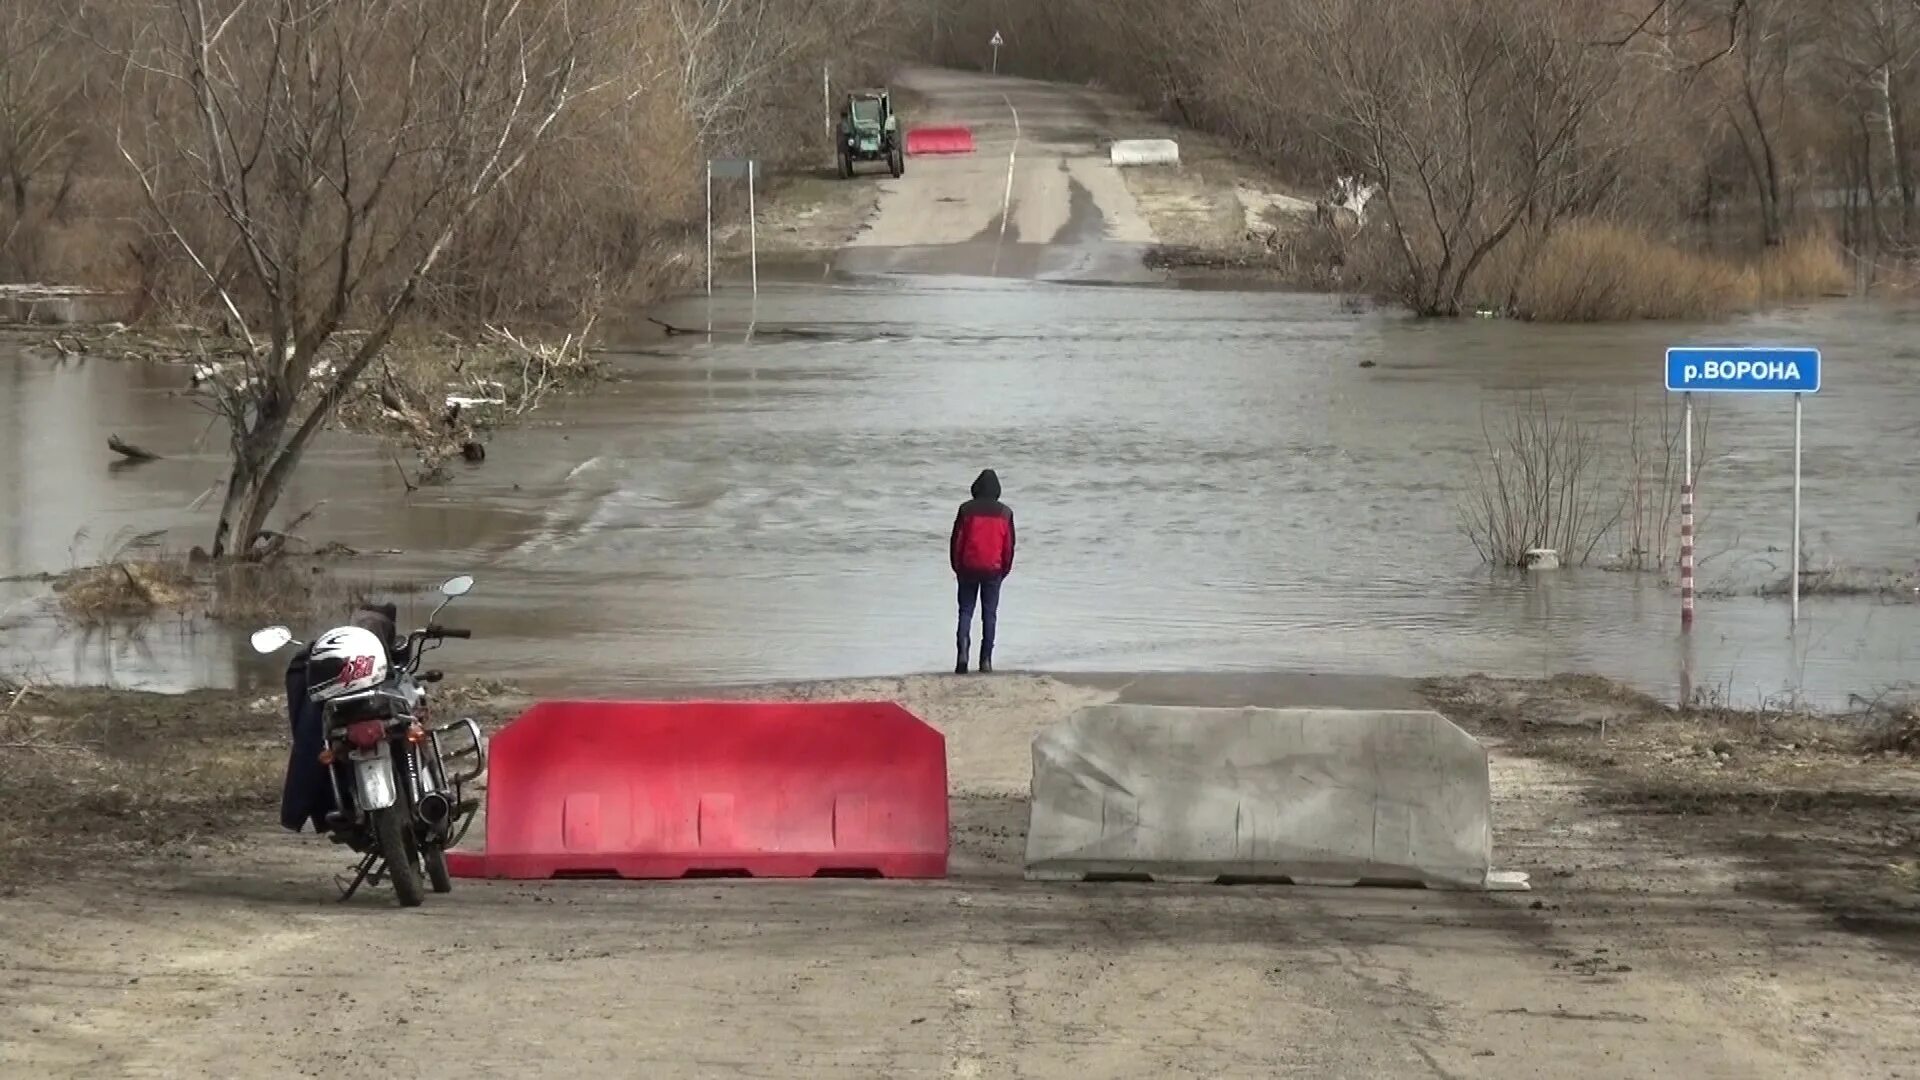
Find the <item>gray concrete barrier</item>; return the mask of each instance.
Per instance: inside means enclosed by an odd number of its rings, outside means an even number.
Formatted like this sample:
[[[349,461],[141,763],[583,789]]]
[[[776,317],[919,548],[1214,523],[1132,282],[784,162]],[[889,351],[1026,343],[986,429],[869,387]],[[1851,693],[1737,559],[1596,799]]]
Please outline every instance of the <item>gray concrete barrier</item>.
[[[1171,166],[1180,164],[1179,144],[1169,139],[1128,139],[1114,141],[1110,147],[1110,163],[1117,167],[1160,166]]]
[[[1394,885],[1452,889],[1524,888],[1524,875],[1495,875],[1491,868],[1490,787],[1487,752],[1477,740],[1436,712],[1420,710],[1241,709],[1108,705],[1086,709],[1035,737],[1026,876],[1038,880],[1277,881],[1317,885]]]

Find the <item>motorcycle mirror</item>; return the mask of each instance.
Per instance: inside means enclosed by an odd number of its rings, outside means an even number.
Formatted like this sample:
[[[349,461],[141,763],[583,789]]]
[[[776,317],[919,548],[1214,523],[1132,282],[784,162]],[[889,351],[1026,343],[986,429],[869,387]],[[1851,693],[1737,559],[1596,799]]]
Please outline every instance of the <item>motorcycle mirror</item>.
[[[255,651],[263,655],[274,653],[293,640],[293,633],[286,626],[273,626],[256,631],[251,637],[251,644]]]
[[[474,579],[470,576],[462,575],[450,579],[442,584],[439,590],[442,595],[450,599],[461,596],[470,591],[474,584]]]

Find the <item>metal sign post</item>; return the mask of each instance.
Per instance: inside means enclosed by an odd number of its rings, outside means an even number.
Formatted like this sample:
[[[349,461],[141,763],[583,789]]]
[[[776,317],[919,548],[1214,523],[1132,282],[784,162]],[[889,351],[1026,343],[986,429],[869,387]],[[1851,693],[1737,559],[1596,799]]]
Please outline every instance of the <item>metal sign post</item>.
[[[1692,499],[1694,479],[1692,457],[1692,394],[1699,392],[1722,393],[1791,393],[1794,399],[1793,489],[1790,591],[1792,624],[1797,625],[1799,610],[1801,540],[1803,396],[1820,391],[1822,378],[1822,357],[1818,348],[1684,347],[1666,350],[1666,390],[1685,394],[1686,471],[1682,493],[1682,627],[1690,626],[1692,619]]]
[[[1004,42],[1003,37],[996,28],[989,43],[992,49],[992,73],[997,74],[997,63],[998,53]]]
[[[753,297],[757,298],[757,217],[755,197],[756,163],[750,159],[747,164],[747,174],[749,206],[750,254],[751,277]]]
[[[713,183],[715,179],[743,179],[747,182],[750,247],[750,259],[753,293],[757,298],[757,228],[756,193],[757,163],[752,159],[708,159],[707,167],[707,290],[710,297],[713,289]]]
[[[832,103],[830,64],[823,64],[823,117],[826,136],[826,144],[829,154],[828,166],[836,164],[838,153]]]

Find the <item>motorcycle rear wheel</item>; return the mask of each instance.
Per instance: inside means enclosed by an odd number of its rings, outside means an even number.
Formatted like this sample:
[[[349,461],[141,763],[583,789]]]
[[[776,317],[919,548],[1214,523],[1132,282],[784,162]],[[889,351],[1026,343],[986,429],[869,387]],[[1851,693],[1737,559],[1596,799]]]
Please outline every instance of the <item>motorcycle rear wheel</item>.
[[[388,876],[393,885],[397,902],[404,907],[414,907],[423,904],[425,894],[409,823],[401,806],[397,805],[370,813]]]
[[[451,893],[453,886],[445,850],[436,845],[423,850],[422,855],[428,879],[433,892],[440,894]]]

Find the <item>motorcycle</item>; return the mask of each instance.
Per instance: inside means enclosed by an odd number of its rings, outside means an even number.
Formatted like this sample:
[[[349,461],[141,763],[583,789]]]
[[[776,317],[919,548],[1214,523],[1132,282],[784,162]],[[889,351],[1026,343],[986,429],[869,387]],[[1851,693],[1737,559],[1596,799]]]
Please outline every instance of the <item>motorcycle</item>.
[[[471,631],[438,625],[438,615],[455,599],[471,590],[474,579],[460,575],[441,585],[442,600],[424,625],[393,646],[388,678],[373,687],[319,703],[324,749],[318,754],[331,786],[334,809],[324,817],[329,839],[361,856],[347,880],[339,882],[344,903],[364,884],[390,880],[401,907],[423,904],[426,884],[439,894],[453,888],[445,852],[461,842],[480,805],[467,791],[486,769],[486,745],[478,724],[466,717],[434,728],[425,686],[443,681],[442,671],[420,669],[424,656],[450,639],[471,639]],[[250,642],[259,654],[270,655],[291,644],[305,648],[284,625],[255,631]],[[295,702],[296,713],[309,703]]]

